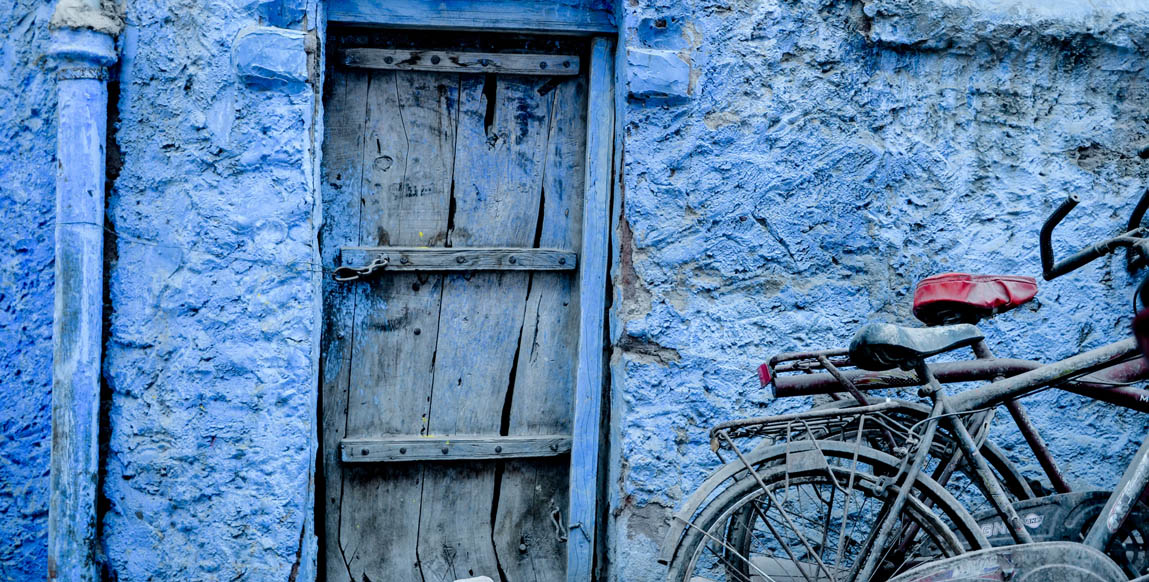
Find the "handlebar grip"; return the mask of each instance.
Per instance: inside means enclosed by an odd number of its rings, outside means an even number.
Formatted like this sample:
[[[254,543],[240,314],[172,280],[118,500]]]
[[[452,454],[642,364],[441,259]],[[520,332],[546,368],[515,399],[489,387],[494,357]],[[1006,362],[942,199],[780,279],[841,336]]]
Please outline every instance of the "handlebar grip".
[[[1051,238],[1053,229],[1060,223],[1071,210],[1079,204],[1080,198],[1075,194],[1071,193],[1054,211],[1047,219],[1041,228],[1039,241],[1044,280],[1050,280],[1073,269],[1055,268]],[[1081,260],[1087,251],[1083,251],[1070,259]]]

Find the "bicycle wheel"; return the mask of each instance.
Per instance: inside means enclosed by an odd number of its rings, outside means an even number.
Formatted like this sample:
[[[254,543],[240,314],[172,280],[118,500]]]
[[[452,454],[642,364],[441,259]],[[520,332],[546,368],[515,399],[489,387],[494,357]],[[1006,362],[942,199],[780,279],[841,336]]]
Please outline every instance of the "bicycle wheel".
[[[888,484],[888,477],[897,474],[898,460],[887,454],[859,445],[848,446],[840,442],[817,442],[814,447],[818,455],[816,462],[766,463],[757,470],[758,480],[748,473],[720,493],[693,517],[669,567],[668,580],[675,582],[768,581],[847,580],[863,552],[883,512],[883,507],[897,495],[898,486]],[[942,488],[924,476],[914,485],[913,494],[899,517],[898,532],[915,531],[911,540],[895,534],[882,550],[882,566],[874,579],[883,579],[930,559],[959,554],[988,545],[971,516]]]
[[[1034,491],[1022,473],[997,444],[987,438],[979,450],[1012,502],[1022,501],[1039,497],[1039,493]],[[978,507],[970,513],[987,506],[984,499],[964,499],[972,488],[974,471],[967,459],[958,465],[956,472],[957,479],[947,483],[947,487],[956,497],[965,501],[969,507]],[[899,408],[886,413],[890,420],[904,427],[912,426],[921,422],[929,415],[930,409],[926,404],[898,400]],[[951,458],[958,447],[954,436],[947,425],[943,424],[939,429],[931,450],[931,457],[938,460]],[[900,443],[889,444],[886,434],[878,426],[870,425],[863,436],[867,446],[889,453]],[[824,404],[814,409],[847,409],[857,404],[843,400]],[[845,430],[822,438],[852,441],[856,438],[856,430]],[[936,469],[937,462],[926,464],[929,469]]]

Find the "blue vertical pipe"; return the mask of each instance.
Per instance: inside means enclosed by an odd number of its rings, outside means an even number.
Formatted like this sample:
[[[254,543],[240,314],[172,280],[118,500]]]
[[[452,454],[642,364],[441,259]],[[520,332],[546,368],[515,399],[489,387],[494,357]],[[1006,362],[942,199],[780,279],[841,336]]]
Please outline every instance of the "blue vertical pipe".
[[[58,60],[57,155],[55,255],[55,295],[53,333],[52,438],[50,481],[48,579],[54,582],[97,582],[96,547],[96,509],[102,333],[105,152],[107,117],[107,67],[117,59],[112,35],[87,29],[64,28],[53,32],[51,54]]]

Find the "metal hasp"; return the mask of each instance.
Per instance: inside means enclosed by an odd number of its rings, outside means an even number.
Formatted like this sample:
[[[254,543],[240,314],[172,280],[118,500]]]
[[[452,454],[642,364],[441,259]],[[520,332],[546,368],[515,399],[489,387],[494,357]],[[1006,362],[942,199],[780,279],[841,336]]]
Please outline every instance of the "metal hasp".
[[[55,292],[53,338],[52,435],[48,537],[48,581],[97,582],[98,572],[95,558],[99,412],[102,341],[105,145],[107,125],[107,67],[117,60],[111,27],[119,25],[118,15],[105,13],[101,1],[62,0],[57,7],[50,53],[58,62],[57,154],[55,256]]]

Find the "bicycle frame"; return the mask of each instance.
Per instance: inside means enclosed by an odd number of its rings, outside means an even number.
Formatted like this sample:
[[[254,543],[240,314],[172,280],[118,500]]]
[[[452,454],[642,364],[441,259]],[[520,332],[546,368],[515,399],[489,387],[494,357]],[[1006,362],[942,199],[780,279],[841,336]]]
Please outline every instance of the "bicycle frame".
[[[974,463],[976,480],[1018,543],[1028,543],[1032,541],[1024,525],[979,451],[959,415],[980,410],[1084,374],[1089,374],[1142,356],[1135,339],[1130,338],[1027,371],[960,394],[950,398],[946,396],[944,388],[933,373],[931,365],[920,361],[916,368],[916,377],[924,380],[923,394],[935,402],[931,418],[925,424],[922,439],[907,466],[902,492],[917,479],[929,450],[939,422],[946,419],[957,438],[963,454]],[[1086,537],[1085,544],[1101,551],[1107,547],[1133,510],[1136,503],[1149,485],[1149,435],[1130,463],[1098,519],[1091,527]],[[855,573],[855,579],[867,580],[874,572],[880,559],[877,549],[883,548],[897,520],[904,499],[900,495],[885,516],[875,537],[867,544],[870,549],[864,562]]]

